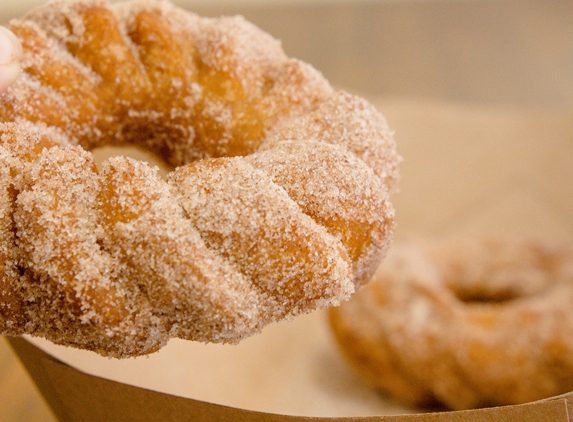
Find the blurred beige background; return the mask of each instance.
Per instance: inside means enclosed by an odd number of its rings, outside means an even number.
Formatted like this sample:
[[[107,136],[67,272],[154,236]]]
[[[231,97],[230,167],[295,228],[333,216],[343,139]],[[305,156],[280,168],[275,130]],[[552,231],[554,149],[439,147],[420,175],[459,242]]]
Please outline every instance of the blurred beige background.
[[[288,54],[312,63],[335,85],[368,97],[385,115],[396,133],[399,150],[403,157],[401,191],[394,197],[398,224],[396,236],[399,240],[410,236],[443,237],[498,232],[570,240],[573,234],[573,59],[573,2],[568,0],[546,1],[517,0],[371,1],[237,0],[189,1],[179,3],[206,16],[240,13],[281,40]],[[22,421],[51,421],[51,416],[5,341],[0,343],[0,420],[8,422]],[[325,361],[340,365],[318,313],[307,327],[320,331],[320,352],[329,356]],[[40,2],[30,0],[11,1],[0,0],[0,24]],[[345,386],[356,386],[356,382],[341,366],[336,369],[323,368],[329,377],[340,376],[338,395]],[[281,341],[272,332],[270,337],[261,336],[258,342]],[[261,365],[273,359],[258,356]],[[384,412],[383,406],[377,405],[375,411]]]
[[[553,107],[573,107],[573,59],[572,55],[573,25],[573,2],[564,0],[271,0],[173,0],[178,4],[204,15],[241,14],[282,41],[288,54],[309,62],[322,71],[333,84],[371,96],[390,95],[441,98],[456,100]],[[42,4],[41,0],[0,0],[0,24],[20,15],[35,5]]]

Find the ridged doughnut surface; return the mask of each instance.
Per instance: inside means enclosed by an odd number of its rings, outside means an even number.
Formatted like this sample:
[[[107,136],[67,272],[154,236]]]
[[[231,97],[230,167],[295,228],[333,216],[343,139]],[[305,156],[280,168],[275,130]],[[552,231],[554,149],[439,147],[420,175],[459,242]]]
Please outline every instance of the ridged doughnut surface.
[[[398,399],[415,406],[433,406],[438,404],[457,409],[525,403],[573,391],[573,250],[571,246],[525,239],[498,239],[488,238],[433,244],[402,244],[394,246],[368,285],[348,302],[330,310],[330,322],[343,354],[354,368],[370,383]]]
[[[388,196],[396,189],[398,161],[392,134],[382,116],[364,100],[335,89],[311,66],[286,56],[278,42],[240,17],[203,18],[162,1],[139,1],[109,5],[101,0],[56,1],[30,12],[24,19],[11,21],[9,28],[21,39],[24,50],[22,77],[0,98],[0,335],[30,334],[117,358],[152,353],[173,337],[209,342],[236,342],[263,329],[264,325],[319,308],[339,304],[367,281],[386,252],[392,237],[393,211]],[[96,165],[91,150],[102,146],[131,144],[157,154],[174,169],[164,179],[147,163],[118,155]]]

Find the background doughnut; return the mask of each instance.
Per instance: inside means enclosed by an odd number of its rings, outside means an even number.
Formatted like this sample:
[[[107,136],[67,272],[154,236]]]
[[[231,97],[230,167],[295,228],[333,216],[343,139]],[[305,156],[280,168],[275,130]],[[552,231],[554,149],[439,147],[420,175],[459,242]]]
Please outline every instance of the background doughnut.
[[[341,350],[350,363],[368,382],[400,400],[415,406],[433,406],[439,404],[454,409],[525,403],[570,391],[573,387],[573,313],[569,307],[573,296],[573,247],[534,240],[488,238],[459,240],[435,244],[418,244],[414,243],[395,245],[368,285],[348,302],[330,311],[330,323]]]

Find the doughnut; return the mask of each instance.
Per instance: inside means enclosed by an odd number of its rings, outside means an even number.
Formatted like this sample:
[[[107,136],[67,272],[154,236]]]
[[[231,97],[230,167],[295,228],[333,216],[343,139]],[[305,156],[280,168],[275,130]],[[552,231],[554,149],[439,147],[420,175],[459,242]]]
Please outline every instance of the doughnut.
[[[393,398],[414,407],[443,407],[456,410],[525,403],[546,398],[573,390],[573,247],[545,240],[524,238],[484,237],[436,242],[405,242],[395,244],[366,287],[340,306],[328,310],[330,326],[341,354],[361,379]]]
[[[204,18],[163,1],[136,1],[112,4],[99,0],[55,0],[8,24],[23,45],[22,74],[0,99],[0,335],[28,335],[118,358],[152,354],[173,338],[218,343],[236,343],[275,322],[341,303],[368,281],[389,248],[393,236],[394,212],[390,198],[397,188],[399,160],[393,136],[383,116],[364,99],[332,87],[322,74],[306,63],[287,57],[279,42],[241,17]],[[169,168],[166,176],[147,162],[119,155],[97,162],[93,152],[102,146],[133,146],[156,154]]]

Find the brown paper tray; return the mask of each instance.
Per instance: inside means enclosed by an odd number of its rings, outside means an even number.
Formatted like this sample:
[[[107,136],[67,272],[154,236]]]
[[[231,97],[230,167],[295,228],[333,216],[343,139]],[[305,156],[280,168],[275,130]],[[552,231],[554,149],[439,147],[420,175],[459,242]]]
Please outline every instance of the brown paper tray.
[[[245,410],[176,396],[131,386],[90,375],[60,361],[23,338],[8,338],[9,343],[30,374],[40,391],[58,419],[63,422],[80,421],[90,422],[114,420],[118,422],[131,421],[192,421],[196,422],[231,421],[239,422],[310,421],[385,421],[393,422],[412,421],[421,422],[432,421],[455,422],[489,421],[496,422],[515,421],[530,422],[568,422],[573,414],[573,393],[568,394],[529,404],[453,412],[442,412],[408,415],[339,418],[307,417],[290,416]]]

